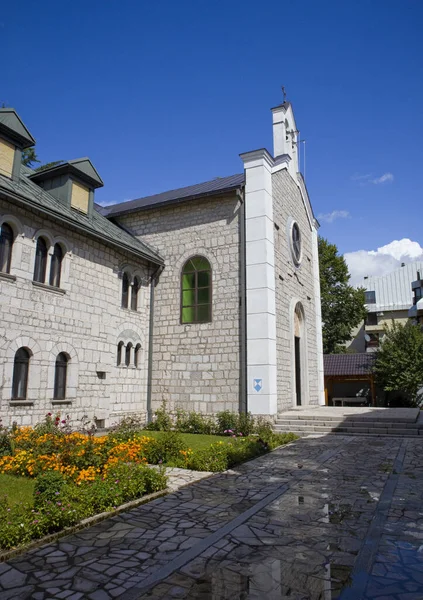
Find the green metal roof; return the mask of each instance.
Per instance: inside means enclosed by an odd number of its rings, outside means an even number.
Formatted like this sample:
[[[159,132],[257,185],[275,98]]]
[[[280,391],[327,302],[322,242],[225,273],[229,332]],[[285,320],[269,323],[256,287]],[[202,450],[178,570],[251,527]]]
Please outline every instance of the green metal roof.
[[[17,141],[22,148],[26,148],[35,145],[35,140],[16,112],[14,108],[0,108],[0,130],[4,131],[9,137]]]
[[[66,206],[57,199],[34,183],[29,177],[35,173],[29,167],[21,166],[20,180],[16,181],[0,176],[0,195],[5,196],[9,199],[35,209],[69,226],[73,227],[82,233],[93,238],[100,239],[104,244],[113,246],[158,265],[164,264],[163,258],[152,248],[116,225],[100,214],[95,207],[90,216],[86,215]]]
[[[89,184],[91,187],[96,188],[101,187],[104,185],[102,180],[89,158],[83,158],[71,160],[49,168],[37,170],[30,175],[29,176],[32,181],[37,182],[52,178],[67,173],[73,174]]]

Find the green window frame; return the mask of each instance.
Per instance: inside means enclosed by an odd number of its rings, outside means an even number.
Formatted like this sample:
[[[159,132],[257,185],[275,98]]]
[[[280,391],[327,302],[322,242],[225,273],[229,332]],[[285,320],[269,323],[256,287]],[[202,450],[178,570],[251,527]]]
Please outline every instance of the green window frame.
[[[210,263],[204,256],[194,256],[186,261],[181,274],[181,324],[200,323],[207,323],[212,321],[212,272]]]

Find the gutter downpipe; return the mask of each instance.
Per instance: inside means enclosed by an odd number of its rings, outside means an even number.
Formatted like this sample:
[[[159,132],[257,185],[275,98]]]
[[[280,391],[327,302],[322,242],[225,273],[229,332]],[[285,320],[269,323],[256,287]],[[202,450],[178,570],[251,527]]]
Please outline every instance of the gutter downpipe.
[[[247,334],[246,301],[246,231],[245,208],[245,186],[238,191],[240,202],[240,279],[240,362],[239,413],[244,414],[248,413],[247,390]]]
[[[150,283],[150,303],[149,326],[148,349],[147,395],[147,423],[152,422],[152,410],[151,406],[152,394],[152,385],[153,363],[153,339],[154,317],[155,288],[158,282],[159,277],[164,269],[164,265],[159,265],[156,270],[152,273]]]

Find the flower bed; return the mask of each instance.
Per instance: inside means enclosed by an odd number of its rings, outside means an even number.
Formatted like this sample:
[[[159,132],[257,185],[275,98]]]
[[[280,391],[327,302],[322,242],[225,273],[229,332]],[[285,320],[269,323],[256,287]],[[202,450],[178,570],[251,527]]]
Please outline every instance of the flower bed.
[[[0,548],[6,549],[67,527],[97,513],[112,510],[123,503],[166,488],[165,465],[203,471],[221,471],[267,452],[275,447],[293,440],[296,436],[289,434],[274,434],[269,427],[262,437],[258,435],[243,436],[230,429],[225,431],[228,437],[205,447],[192,448],[187,445],[182,434],[175,431],[146,432],[124,423],[108,434],[96,437],[90,429],[83,433],[71,431],[68,420],[49,414],[43,422],[33,427],[13,427],[10,431],[0,425],[0,474],[36,479],[33,505],[10,503],[6,497],[0,498]],[[162,465],[158,471],[148,467],[148,463]]]

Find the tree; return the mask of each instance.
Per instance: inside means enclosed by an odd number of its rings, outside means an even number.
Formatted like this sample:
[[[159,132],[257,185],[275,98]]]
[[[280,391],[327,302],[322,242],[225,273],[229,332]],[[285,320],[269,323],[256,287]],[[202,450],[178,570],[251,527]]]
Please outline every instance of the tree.
[[[392,321],[391,327],[386,327],[382,343],[376,352],[374,368],[373,369],[376,381],[385,391],[396,391],[402,393],[410,403],[416,405],[419,401],[419,392],[423,384],[423,332],[420,325],[414,325],[410,321],[404,324]]]
[[[359,325],[366,315],[365,300],[363,288],[356,289],[349,284],[350,277],[345,260],[338,252],[336,245],[329,243],[326,239],[319,237],[318,243],[320,276],[321,298],[323,329],[323,347],[324,353],[339,353],[346,350],[341,346],[351,339],[351,331]]]
[[[22,151],[22,164],[31,168],[33,167],[33,163],[38,163],[40,162],[38,158],[34,147],[29,147],[31,148],[27,148]]]

